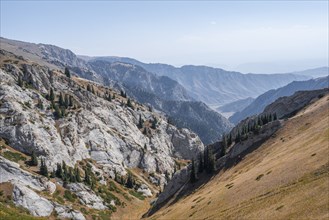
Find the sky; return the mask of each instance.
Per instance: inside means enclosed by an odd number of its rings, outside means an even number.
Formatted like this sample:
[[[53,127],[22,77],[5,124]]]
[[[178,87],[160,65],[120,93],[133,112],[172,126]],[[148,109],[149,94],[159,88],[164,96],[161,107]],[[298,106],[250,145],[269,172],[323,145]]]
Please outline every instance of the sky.
[[[328,66],[328,1],[154,1],[5,1],[1,0],[1,37],[36,43],[52,44],[72,50],[76,54],[92,56],[121,56],[134,58],[144,62],[163,63],[179,66],[187,64],[206,65],[245,72],[281,72],[306,69],[321,66]]]

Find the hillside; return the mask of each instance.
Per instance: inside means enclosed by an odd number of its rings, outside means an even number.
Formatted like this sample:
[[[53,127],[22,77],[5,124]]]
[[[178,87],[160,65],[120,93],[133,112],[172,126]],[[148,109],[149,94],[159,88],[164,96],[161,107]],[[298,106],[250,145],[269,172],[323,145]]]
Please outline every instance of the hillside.
[[[235,124],[247,117],[260,113],[265,109],[265,107],[273,102],[277,99],[284,96],[289,96],[293,94],[297,91],[302,91],[313,90],[317,89],[328,88],[329,84],[329,76],[323,77],[315,79],[311,79],[306,81],[296,81],[275,90],[270,90],[259,96],[252,102],[246,107],[242,110],[232,115],[229,119],[231,122]]]
[[[218,113],[206,106],[196,103],[187,92],[184,87],[174,80],[166,76],[159,76],[147,71],[143,68],[135,64],[132,65],[118,61],[114,63],[109,62],[105,60],[97,60],[86,57],[82,59],[69,50],[52,45],[44,44],[36,44],[8,39],[0,38],[1,50],[9,52],[21,57],[52,69],[59,69],[63,71],[65,67],[69,68],[73,75],[96,82],[104,86],[108,86],[117,91],[123,90],[136,100],[146,105],[150,105],[157,110],[164,112],[169,117],[173,118],[172,123],[181,128],[187,128],[195,132],[200,136],[202,141],[206,144],[216,141],[226,132],[232,128],[232,124]],[[177,108],[185,106],[190,109],[193,109],[193,114],[173,114],[173,112],[162,107],[170,104],[181,113],[182,111]],[[206,135],[205,125],[209,126],[211,132]],[[205,115],[212,115],[214,119],[210,119]],[[199,106],[197,109],[193,106]]]
[[[329,97],[328,92],[327,95],[308,105],[291,118],[283,121],[283,125],[279,130],[252,152],[241,158],[240,162],[230,168],[222,170],[207,182],[193,185],[190,193],[176,199],[175,203],[169,203],[153,215],[149,219],[245,219],[325,219],[329,217],[328,207],[329,203],[329,175],[328,144],[329,138],[328,119]]]
[[[0,218],[8,214],[3,207],[7,206],[15,210],[16,206],[24,208],[25,212],[37,216],[55,218],[56,214],[60,218],[91,219],[92,215],[99,216],[123,215],[126,209],[134,210],[134,216],[138,216],[148,209],[148,203],[163,187],[174,173],[190,159],[203,150],[204,147],[199,137],[188,129],[179,129],[168,123],[168,119],[162,114],[144,106],[125,94],[121,94],[112,88],[104,86],[88,80],[72,76],[69,70],[51,69],[25,58],[0,49],[0,176]]]
[[[297,81],[309,79],[312,77],[295,74],[244,74],[237,72],[228,71],[218,68],[214,68],[206,66],[200,66],[186,65],[179,68],[169,65],[156,63],[146,64],[134,59],[121,57],[94,57],[93,60],[105,60],[111,62],[123,62],[141,66],[148,71],[161,76],[167,76],[176,81],[180,84],[187,90],[189,95],[196,100],[203,102],[214,109],[225,104],[250,97],[254,98],[271,89],[275,89],[283,86],[293,81]]]

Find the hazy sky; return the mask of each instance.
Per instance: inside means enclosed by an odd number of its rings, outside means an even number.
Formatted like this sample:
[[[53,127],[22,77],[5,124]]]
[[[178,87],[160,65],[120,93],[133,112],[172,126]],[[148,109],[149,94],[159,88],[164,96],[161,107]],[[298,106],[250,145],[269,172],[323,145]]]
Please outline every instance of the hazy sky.
[[[47,43],[70,49],[77,54],[96,56],[112,55],[132,57],[145,62],[161,62],[175,65],[192,64],[202,64],[246,71],[252,66],[262,67],[259,71],[268,71],[269,66],[280,68],[280,63],[288,68],[301,69],[318,65],[328,65],[328,1],[179,1],[72,1],[47,1],[43,2],[35,1],[1,1],[1,36],[8,38],[38,43]]]

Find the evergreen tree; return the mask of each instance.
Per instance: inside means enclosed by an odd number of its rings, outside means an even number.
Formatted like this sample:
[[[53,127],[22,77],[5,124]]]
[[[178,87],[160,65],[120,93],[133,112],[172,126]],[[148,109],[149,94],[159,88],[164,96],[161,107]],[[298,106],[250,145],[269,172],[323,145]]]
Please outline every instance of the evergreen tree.
[[[190,182],[192,183],[196,182],[197,178],[196,174],[195,163],[194,159],[192,159],[192,163],[190,177]]]
[[[59,163],[57,163],[56,176],[56,177],[61,178],[63,177],[63,173],[61,164]]]
[[[64,106],[64,100],[63,95],[60,91],[59,100],[59,104],[60,106]]]
[[[114,92],[112,98],[113,99],[117,98],[116,97]]]
[[[143,123],[144,123],[142,118],[140,114],[139,116],[139,119],[138,128],[141,128],[139,129],[143,128]]]
[[[61,117],[62,115],[61,111],[58,106],[54,104],[54,109],[55,107],[54,112],[54,117],[57,119]]]
[[[32,150],[32,157],[31,155],[30,165],[33,166],[38,166],[38,160],[36,155],[34,150],[33,152]]]
[[[63,169],[62,177],[63,181],[65,179],[67,179],[68,175],[68,169],[66,164],[65,161],[62,161],[62,171]]]
[[[154,129],[156,129],[157,125],[158,122],[156,117],[153,118],[155,119],[153,119],[151,128]]]
[[[84,181],[87,185],[91,185],[92,183],[91,176],[90,175],[90,171],[87,167],[85,170],[85,176]]]
[[[73,105],[73,96],[70,95],[69,98],[69,106],[72,107]]]
[[[48,170],[47,166],[44,161],[44,159],[41,159],[40,172],[41,175],[48,177]]]
[[[71,78],[71,75],[69,70],[68,67],[65,67],[65,71],[64,71],[66,76],[69,78]]]
[[[68,175],[69,177],[69,181],[74,183],[75,181],[76,183],[76,177],[72,167],[68,167],[70,168],[67,170],[69,170]]]
[[[95,93],[94,86],[91,86],[91,91],[94,95]]]
[[[87,87],[87,91],[92,92],[91,87],[88,83]]]
[[[82,180],[81,179],[80,172],[78,167],[76,167],[75,170],[75,178],[77,182],[81,182]]]
[[[49,97],[50,101],[54,101],[55,97],[55,95],[53,90],[51,87]]]
[[[215,170],[215,158],[213,154],[211,149],[209,147],[208,152],[208,156],[207,171],[209,173],[213,173]]]
[[[198,171],[200,173],[202,173],[204,169],[204,166],[203,155],[201,152],[199,155]]]
[[[69,96],[67,93],[65,96],[64,104],[65,108],[68,108],[70,104],[69,101]]]
[[[273,118],[273,120],[277,120],[277,115],[278,114],[274,113]]]
[[[129,97],[127,101],[127,106],[133,109],[134,109],[134,108],[130,99]]]
[[[23,87],[24,86],[23,81],[21,77],[22,76],[18,76],[18,83],[17,84],[21,87]]]
[[[43,103],[40,98],[38,101],[37,107],[42,110],[44,109]]]
[[[133,176],[129,171],[126,183],[126,187],[131,188],[135,187],[134,186],[134,181]]]
[[[56,176],[56,174],[55,170],[53,170],[50,175],[50,178],[55,178]]]

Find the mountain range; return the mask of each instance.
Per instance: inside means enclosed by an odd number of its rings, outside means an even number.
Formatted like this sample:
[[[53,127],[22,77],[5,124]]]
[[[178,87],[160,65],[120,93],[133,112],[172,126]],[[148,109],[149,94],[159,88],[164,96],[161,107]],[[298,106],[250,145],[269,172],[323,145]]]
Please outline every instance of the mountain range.
[[[293,94],[297,91],[314,90],[324,88],[329,88],[329,76],[325,77],[322,77],[305,81],[298,81],[290,83],[283,87],[273,90],[268,91],[258,97],[246,107],[241,111],[235,113],[228,119],[235,124],[249,116],[251,116],[262,112],[265,108],[265,107],[273,102],[277,99],[284,96],[289,96]]]

